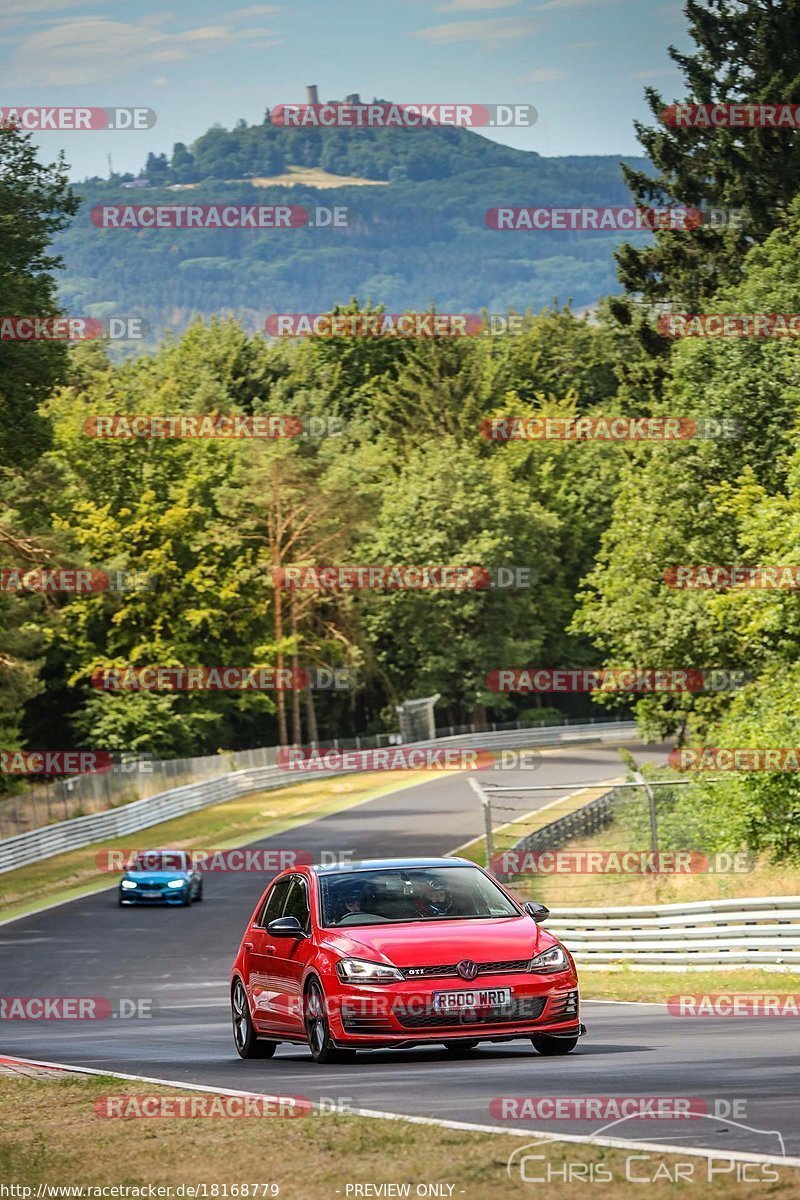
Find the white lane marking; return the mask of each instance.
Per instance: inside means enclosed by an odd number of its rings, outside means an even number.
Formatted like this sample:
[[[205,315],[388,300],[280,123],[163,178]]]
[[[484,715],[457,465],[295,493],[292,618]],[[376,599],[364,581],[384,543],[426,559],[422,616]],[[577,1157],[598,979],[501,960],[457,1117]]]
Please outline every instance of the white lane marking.
[[[628,1139],[559,1134],[528,1129],[506,1128],[496,1126],[364,1109],[351,1109],[348,1114],[371,1119],[399,1121],[464,1131],[497,1134],[549,1141],[605,1146],[624,1149],[640,1149],[673,1154],[678,1152],[671,1146],[654,1142],[642,1142]],[[52,1068],[76,1073],[103,1076],[205,1093],[247,1098],[256,1098],[279,1102],[288,1098],[278,1095],[217,1087],[99,1069],[5,1056],[6,1061],[30,1066]],[[728,1150],[722,1152],[699,1147],[680,1147],[680,1153],[702,1158],[766,1163],[800,1168],[800,1157],[786,1157]],[[311,1104],[311,1108],[320,1109],[320,1105]]]
[[[624,1005],[666,1007],[666,1002],[650,1002],[626,1000],[600,999],[584,999],[582,996],[580,1001],[581,1005],[588,1004],[601,1004]]]

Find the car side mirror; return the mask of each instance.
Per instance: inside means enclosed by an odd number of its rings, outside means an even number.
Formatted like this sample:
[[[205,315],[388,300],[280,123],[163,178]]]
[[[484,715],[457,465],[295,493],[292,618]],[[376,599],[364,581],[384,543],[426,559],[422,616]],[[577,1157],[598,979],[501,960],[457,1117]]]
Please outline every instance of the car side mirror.
[[[525,911],[537,924],[546,920],[550,914],[550,910],[544,905],[532,902],[525,902],[523,906]]]
[[[288,916],[271,920],[267,926],[267,932],[276,937],[305,937],[306,934],[298,919],[293,916]]]

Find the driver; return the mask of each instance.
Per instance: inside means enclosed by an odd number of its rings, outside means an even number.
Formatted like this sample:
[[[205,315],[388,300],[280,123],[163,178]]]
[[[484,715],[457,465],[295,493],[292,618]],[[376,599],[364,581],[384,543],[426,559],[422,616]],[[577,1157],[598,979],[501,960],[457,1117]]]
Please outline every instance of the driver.
[[[355,913],[359,913],[364,911],[364,899],[363,888],[358,885],[352,884],[343,891],[341,898],[342,909],[339,918],[340,921],[345,918],[348,914]]]
[[[431,876],[424,879],[419,893],[419,909],[422,915],[431,916],[446,916],[452,913],[454,904],[452,892],[440,877]]]

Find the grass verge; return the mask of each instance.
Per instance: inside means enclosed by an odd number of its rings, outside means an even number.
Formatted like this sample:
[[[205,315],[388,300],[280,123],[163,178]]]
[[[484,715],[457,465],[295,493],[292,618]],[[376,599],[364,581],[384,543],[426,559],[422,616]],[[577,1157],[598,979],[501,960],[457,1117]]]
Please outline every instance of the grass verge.
[[[797,991],[797,974],[772,972],[744,966],[725,970],[710,968],[705,971],[634,971],[624,967],[615,972],[583,968],[579,973],[581,997],[585,1000],[611,999],[625,1001],[665,1002],[670,996],[683,995],[732,993],[741,994],[776,994],[793,993]]]
[[[308,1116],[301,1119],[166,1118],[108,1119],[95,1115],[94,1104],[102,1096],[154,1094],[188,1096],[194,1093],[101,1077],[30,1078],[15,1076],[2,1079],[0,1090],[0,1177],[8,1184],[36,1189],[40,1185],[207,1187],[206,1196],[224,1196],[223,1185],[250,1184],[268,1185],[277,1184],[278,1193],[258,1189],[256,1199],[278,1195],[283,1200],[333,1200],[358,1195],[404,1195],[391,1189],[353,1192],[353,1185],[410,1184],[408,1195],[427,1194],[490,1200],[533,1196],[531,1183],[507,1177],[508,1156],[528,1143],[522,1138],[347,1116]],[[529,1174],[551,1179],[547,1186],[548,1200],[571,1200],[589,1178],[602,1183],[602,1195],[610,1200],[640,1196],[642,1184],[626,1181],[626,1150],[564,1143],[544,1143],[531,1151],[544,1157],[528,1165]],[[731,1173],[720,1174],[722,1159],[713,1160],[718,1173],[708,1182],[709,1160],[638,1149],[629,1170],[652,1180],[647,1196],[660,1200],[680,1194],[695,1200],[716,1200],[731,1195]],[[798,1169],[750,1164],[749,1181],[735,1184],[738,1200],[752,1200],[767,1193],[780,1200],[797,1194]],[[672,1181],[678,1163],[688,1164],[694,1176],[681,1184]],[[445,1184],[441,1192],[417,1193],[417,1185]],[[584,1178],[566,1179],[566,1164],[576,1164]]]

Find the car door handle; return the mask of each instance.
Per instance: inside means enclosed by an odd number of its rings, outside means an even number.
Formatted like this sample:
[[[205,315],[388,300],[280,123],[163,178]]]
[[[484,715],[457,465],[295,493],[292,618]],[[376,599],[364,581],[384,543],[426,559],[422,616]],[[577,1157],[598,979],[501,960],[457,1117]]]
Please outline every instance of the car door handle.
[[[269,944],[264,946],[265,953],[270,954],[274,954],[276,951],[276,945]]]
[[[246,950],[252,950],[253,948],[253,943],[248,941],[243,943],[243,948]]]

